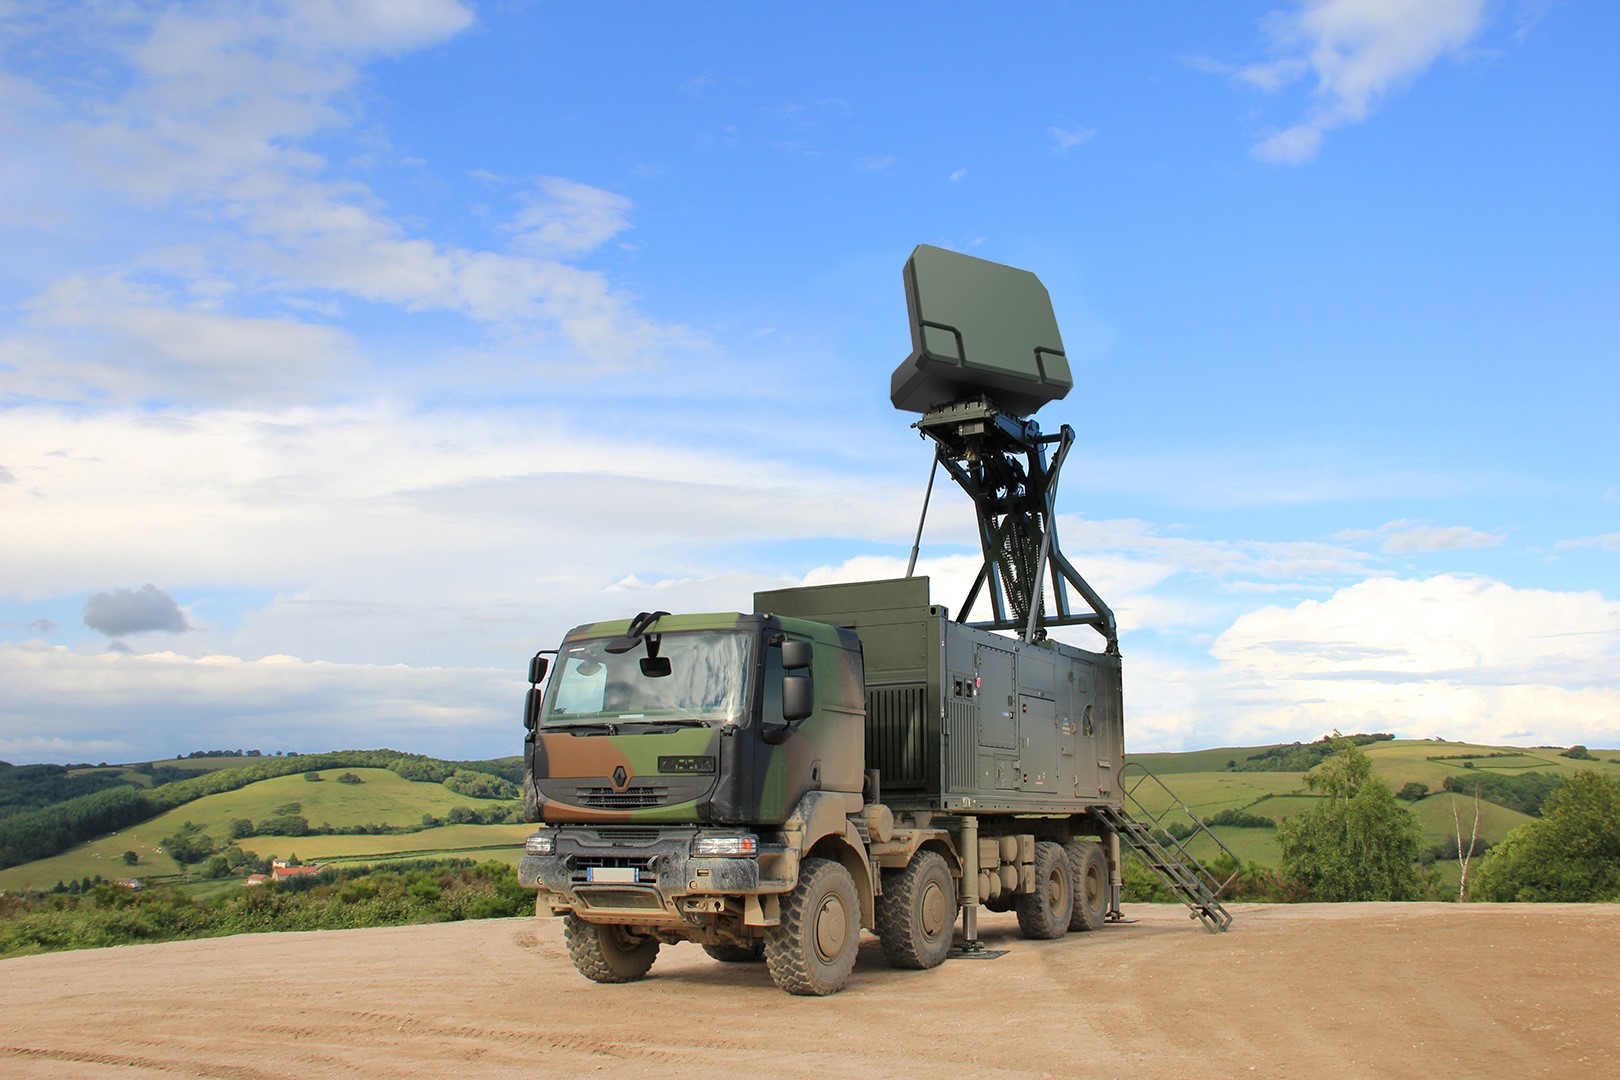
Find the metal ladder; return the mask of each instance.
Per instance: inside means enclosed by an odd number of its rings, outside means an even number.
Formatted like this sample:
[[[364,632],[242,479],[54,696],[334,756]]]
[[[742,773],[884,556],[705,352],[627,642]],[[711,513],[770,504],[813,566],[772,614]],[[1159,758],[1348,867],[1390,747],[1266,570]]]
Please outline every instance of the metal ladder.
[[[1199,835],[1207,835],[1220,850],[1237,862],[1236,856],[1158,777],[1136,763],[1128,763],[1122,771],[1125,807],[1098,806],[1093,811],[1192,911],[1192,917],[1200,919],[1211,934],[1226,931],[1233,917],[1218,900],[1218,895],[1237,874],[1236,870],[1221,881],[1187,847]],[[1169,798],[1171,804],[1158,814],[1153,814],[1136,793],[1149,780]],[[1178,808],[1194,826],[1191,834],[1177,839],[1164,828],[1164,819]],[[1131,780],[1133,770],[1140,774]]]

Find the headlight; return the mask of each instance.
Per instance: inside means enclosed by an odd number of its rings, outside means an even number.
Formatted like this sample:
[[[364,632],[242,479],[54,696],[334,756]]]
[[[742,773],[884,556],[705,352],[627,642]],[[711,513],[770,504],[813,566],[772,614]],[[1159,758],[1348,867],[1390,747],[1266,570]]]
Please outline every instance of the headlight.
[[[530,835],[525,842],[525,853],[531,855],[550,855],[554,853],[555,843],[555,836],[549,831],[541,831]]]
[[[758,851],[758,838],[752,834],[736,835],[700,836],[694,839],[691,852],[695,856],[726,857],[743,857],[756,855]]]

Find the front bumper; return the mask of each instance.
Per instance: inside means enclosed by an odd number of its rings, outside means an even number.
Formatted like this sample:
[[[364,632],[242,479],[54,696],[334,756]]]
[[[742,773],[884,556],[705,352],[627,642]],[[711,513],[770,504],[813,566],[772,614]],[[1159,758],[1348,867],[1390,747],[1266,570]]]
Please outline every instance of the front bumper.
[[[680,917],[723,910],[719,901],[703,899],[787,891],[792,881],[773,880],[762,873],[761,859],[775,855],[761,837],[761,856],[721,857],[691,855],[694,837],[717,834],[718,830],[687,827],[563,826],[547,830],[554,838],[554,852],[549,855],[523,855],[519,865],[519,883],[542,891],[542,901],[555,909],[570,909],[580,912],[645,912],[649,918]]]

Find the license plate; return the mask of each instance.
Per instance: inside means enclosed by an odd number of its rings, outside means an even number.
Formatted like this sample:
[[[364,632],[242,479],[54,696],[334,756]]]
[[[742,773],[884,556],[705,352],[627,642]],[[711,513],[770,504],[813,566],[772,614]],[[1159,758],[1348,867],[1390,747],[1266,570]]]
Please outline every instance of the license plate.
[[[618,867],[587,867],[587,881],[595,883],[638,883],[638,869],[632,867],[626,868]]]

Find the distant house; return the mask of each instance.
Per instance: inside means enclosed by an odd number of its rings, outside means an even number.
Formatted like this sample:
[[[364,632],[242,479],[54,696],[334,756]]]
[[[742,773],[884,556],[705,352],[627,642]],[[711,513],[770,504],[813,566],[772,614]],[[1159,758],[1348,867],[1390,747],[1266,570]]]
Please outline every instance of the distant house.
[[[243,883],[244,886],[255,886],[262,885],[271,879],[268,874],[256,873],[248,876]]]
[[[118,887],[134,890],[139,890],[144,888],[144,884],[141,879],[133,878],[121,878],[116,883]]]
[[[283,881],[298,877],[318,874],[322,868],[318,865],[313,865],[294,866],[276,865],[272,867],[271,880],[276,881]]]

